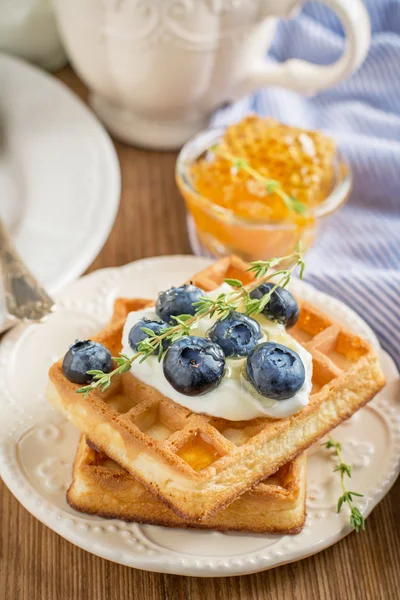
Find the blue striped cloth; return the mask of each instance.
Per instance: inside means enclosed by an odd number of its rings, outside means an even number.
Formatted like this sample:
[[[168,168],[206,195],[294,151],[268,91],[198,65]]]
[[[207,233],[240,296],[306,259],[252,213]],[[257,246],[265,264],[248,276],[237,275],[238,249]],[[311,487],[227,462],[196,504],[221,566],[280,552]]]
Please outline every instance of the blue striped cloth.
[[[272,116],[288,124],[324,130],[333,136],[350,162],[354,173],[354,186],[350,202],[327,221],[316,246],[307,257],[306,279],[320,289],[343,300],[360,314],[376,332],[383,346],[400,366],[400,0],[365,0],[372,23],[372,46],[365,62],[356,74],[333,89],[325,91],[312,98],[303,98],[292,92],[271,87],[241,101],[215,115],[214,124],[219,125],[238,120],[250,111]],[[280,22],[270,56],[275,60],[281,61],[295,57],[322,64],[331,63],[343,51],[344,37],[340,23],[333,14],[322,5],[312,2],[294,20]]]

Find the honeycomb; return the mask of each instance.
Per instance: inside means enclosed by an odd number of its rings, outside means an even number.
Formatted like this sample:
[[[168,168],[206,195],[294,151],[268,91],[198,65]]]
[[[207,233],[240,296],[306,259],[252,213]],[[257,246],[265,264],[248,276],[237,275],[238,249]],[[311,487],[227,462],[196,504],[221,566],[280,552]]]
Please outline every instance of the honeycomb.
[[[235,167],[233,161],[224,156],[225,151],[239,159],[245,160],[250,167],[264,177],[278,181],[286,194],[295,197],[309,207],[313,207],[324,200],[331,189],[334,169],[333,164],[336,149],[334,141],[319,131],[307,131],[303,129],[282,124],[270,118],[261,118],[257,116],[248,116],[238,123],[228,127],[217,149],[209,151],[191,166],[192,181],[197,191],[215,204],[233,211],[236,216],[255,221],[273,221],[285,219],[304,220],[288,208],[279,195],[274,192],[268,192],[265,184],[243,169]]]

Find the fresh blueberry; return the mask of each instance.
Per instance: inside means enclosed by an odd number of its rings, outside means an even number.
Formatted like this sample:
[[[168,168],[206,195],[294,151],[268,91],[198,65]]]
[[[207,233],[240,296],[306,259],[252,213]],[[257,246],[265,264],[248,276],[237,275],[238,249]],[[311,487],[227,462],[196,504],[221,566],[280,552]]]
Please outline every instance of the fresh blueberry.
[[[263,396],[277,400],[284,400],[293,396],[302,386],[305,380],[305,369],[302,360],[296,352],[281,344],[272,342],[268,342],[257,345],[251,352],[247,360],[246,370],[248,378],[258,392]]]
[[[68,350],[64,357],[62,365],[63,373],[69,381],[79,384],[87,384],[94,380],[92,376],[86,373],[90,370],[100,370],[108,374],[112,369],[112,359],[111,354],[106,347],[96,342],[90,340],[82,341],[77,340]]]
[[[290,292],[284,288],[278,286],[272,294],[269,302],[262,312],[268,319],[273,320],[285,325],[286,329],[295,325],[299,316],[299,307],[296,300]],[[263,283],[249,294],[252,299],[260,299],[269,292],[276,285],[272,283]]]
[[[246,315],[242,313],[231,311],[228,316],[215,322],[208,333],[210,339],[222,348],[226,357],[235,356],[233,357],[247,356],[250,352],[259,342],[262,337],[262,331],[258,322]]]
[[[204,394],[216,388],[220,382],[224,374],[225,366],[225,357],[221,348],[209,339],[195,336],[185,336],[170,346],[165,355],[163,363],[163,370],[166,378],[175,390],[185,395],[192,396]]]
[[[149,334],[142,331],[142,328],[147,328],[154,332],[157,336],[162,335],[168,327],[168,324],[161,321],[151,320],[144,317],[137,322],[131,329],[129,333],[129,343],[132,349],[136,351],[138,350],[138,346],[140,342],[149,337]],[[162,345],[164,352],[167,348],[169,343],[165,338],[162,342]]]
[[[166,291],[159,294],[156,305],[156,312],[162,321],[172,324],[176,324],[173,318],[171,317],[185,314],[194,315],[196,311],[196,307],[192,305],[198,301],[204,295],[204,291],[197,287],[191,284],[186,284],[176,288],[173,287]]]

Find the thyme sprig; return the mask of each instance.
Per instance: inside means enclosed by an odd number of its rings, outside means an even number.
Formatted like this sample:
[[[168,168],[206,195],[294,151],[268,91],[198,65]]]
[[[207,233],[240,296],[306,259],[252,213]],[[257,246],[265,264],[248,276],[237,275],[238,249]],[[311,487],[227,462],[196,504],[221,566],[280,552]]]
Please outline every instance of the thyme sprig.
[[[303,251],[299,245],[294,254],[278,258],[274,258],[264,261],[257,261],[251,262],[248,271],[255,274],[256,280],[254,284],[246,287],[239,280],[233,279],[227,279],[224,281],[236,290],[228,294],[221,294],[214,300],[206,296],[201,298],[195,305],[199,310],[210,310],[209,317],[213,317],[216,313],[222,319],[226,317],[231,310],[237,310],[242,304],[248,316],[258,314],[264,310],[278,286],[283,287],[287,286],[295,269],[300,267],[299,278],[303,277],[305,265],[303,258]],[[251,293],[262,284],[281,275],[279,280],[272,286],[268,293],[263,295],[261,299],[254,299],[250,297]],[[281,265],[286,263],[286,267],[278,270],[270,271],[275,267]]]
[[[304,269],[303,250],[299,244],[293,254],[279,258],[272,258],[268,260],[251,262],[248,271],[254,273],[257,279],[252,285],[245,287],[239,279],[225,279],[226,283],[231,286],[232,292],[220,294],[215,300],[207,296],[200,298],[199,302],[195,303],[196,311],[194,315],[181,315],[174,318],[176,324],[165,329],[162,334],[157,334],[149,328],[143,327],[142,331],[148,336],[138,344],[137,352],[131,357],[121,353],[116,357],[112,357],[117,367],[109,373],[98,370],[94,370],[86,372],[94,378],[91,383],[76,390],[76,392],[82,394],[86,397],[91,390],[99,388],[104,392],[110,385],[113,377],[127,372],[135,360],[142,362],[155,353],[160,361],[163,355],[163,342],[166,340],[172,343],[189,334],[191,330],[202,318],[217,315],[221,318],[225,318],[230,312],[244,305],[247,315],[254,315],[260,313],[266,306],[275,290],[279,286],[285,287],[289,282],[293,272],[298,266],[300,270],[300,277],[302,277]],[[281,276],[277,283],[260,299],[250,299],[250,293],[260,285],[279,275]],[[273,268],[284,264],[285,268],[272,271]]]
[[[351,478],[352,470],[351,466],[345,463],[344,462],[342,456],[342,444],[330,436],[329,437],[328,441],[322,444],[325,448],[334,450],[334,455],[338,458],[338,463],[333,472],[339,472],[342,491],[342,495],[339,497],[337,507],[337,512],[340,512],[345,502],[347,504],[350,510],[350,523],[357,533],[362,530],[365,530],[365,520],[358,507],[354,505],[353,497],[363,497],[363,494],[348,490],[345,483],[345,477]]]
[[[231,162],[232,166],[236,172],[244,171],[250,175],[255,180],[261,183],[268,195],[274,193],[280,197],[287,208],[291,211],[303,216],[308,210],[306,204],[295,197],[287,194],[283,189],[281,183],[277,180],[269,178],[263,175],[251,166],[247,160],[236,156],[224,148],[220,145],[214,145],[209,149],[215,154]]]

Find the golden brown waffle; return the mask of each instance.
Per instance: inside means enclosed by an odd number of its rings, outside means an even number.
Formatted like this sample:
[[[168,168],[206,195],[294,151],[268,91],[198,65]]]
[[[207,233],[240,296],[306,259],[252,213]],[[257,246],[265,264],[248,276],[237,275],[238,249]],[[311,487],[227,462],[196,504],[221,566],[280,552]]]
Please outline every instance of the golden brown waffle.
[[[122,466],[183,518],[202,519],[209,517],[284,465],[369,401],[385,385],[376,352],[368,343],[344,328],[308,303],[300,303],[301,314],[298,322],[291,332],[313,356],[313,390],[309,405],[296,414],[286,419],[259,418],[251,421],[235,422],[192,413],[129,374],[116,377],[106,392],[92,390],[86,399],[76,392],[77,386],[64,378],[61,359],[51,367],[48,397],[51,403],[62,412],[100,449]],[[192,278],[195,283],[207,291],[220,285],[225,277],[241,279],[246,284],[250,279],[246,263],[234,257],[222,259]],[[120,350],[123,325],[127,312],[145,307],[150,301],[137,299],[121,300],[116,303],[116,311],[121,318],[92,338],[108,347],[114,355]],[[187,455],[193,465],[193,454],[198,459],[194,469],[185,459]]]
[[[304,453],[280,469],[271,477],[255,486],[254,490],[247,492],[227,507],[201,523],[180,518],[127,472],[104,454],[90,447],[82,435],[78,448],[73,470],[73,481],[67,493],[67,500],[73,508],[82,512],[109,518],[117,518],[122,520],[175,527],[191,527],[207,529],[242,531],[240,532],[295,534],[302,529],[305,519],[306,457]]]

